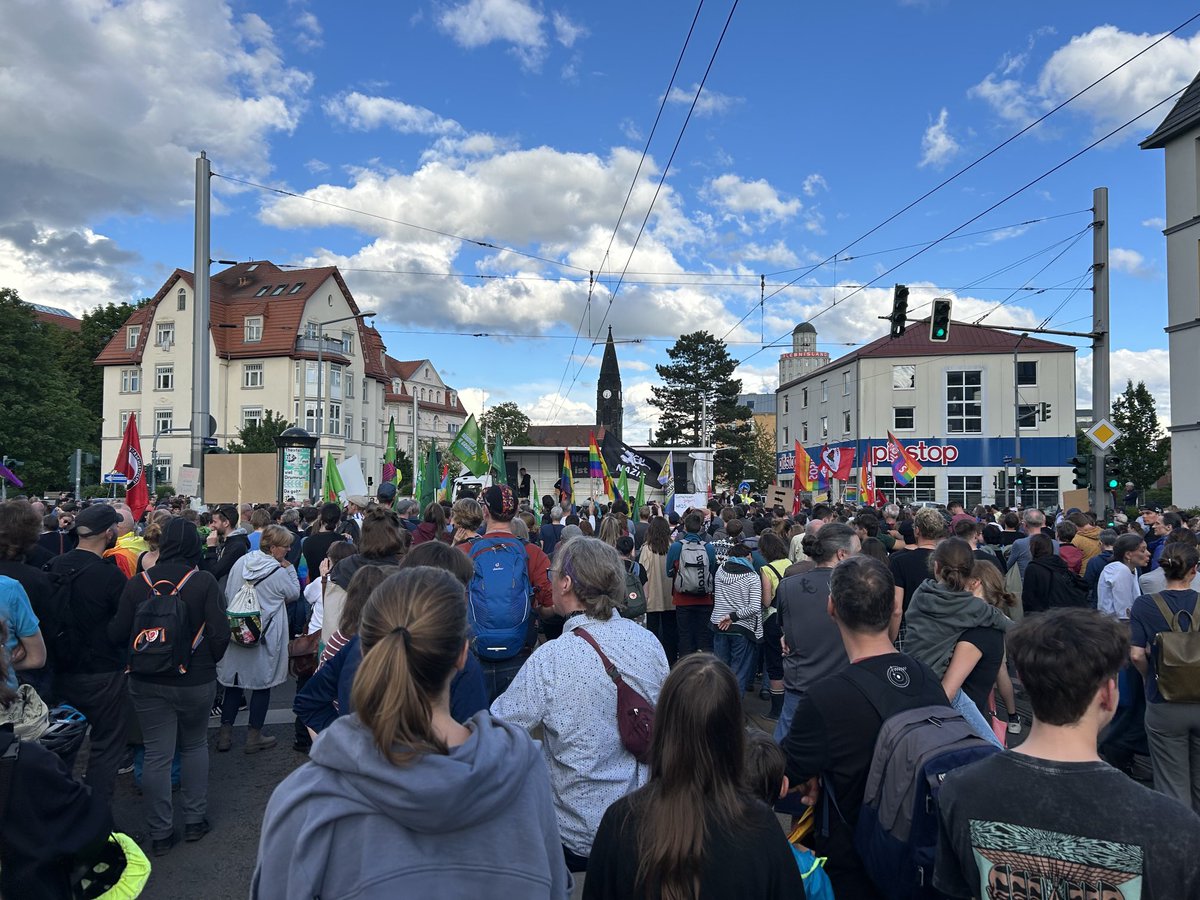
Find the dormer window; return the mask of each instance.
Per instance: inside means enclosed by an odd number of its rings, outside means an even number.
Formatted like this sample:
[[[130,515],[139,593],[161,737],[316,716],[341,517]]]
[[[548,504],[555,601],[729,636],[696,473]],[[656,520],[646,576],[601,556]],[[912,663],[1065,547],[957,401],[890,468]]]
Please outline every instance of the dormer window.
[[[299,293],[305,286],[305,282],[301,282],[294,285],[288,293],[292,295]]]
[[[284,284],[278,286],[271,292],[270,296],[278,296],[284,293],[288,285]]]
[[[393,393],[401,394],[401,383],[398,379],[394,379],[392,383]]]
[[[244,342],[260,342],[262,338],[263,320],[262,316],[244,317]]]
[[[177,307],[178,311],[186,311],[186,291],[184,288],[180,288],[177,294]]]
[[[129,325],[126,330],[126,350],[136,350],[140,336],[141,325]]]
[[[270,290],[271,288],[270,284],[262,287],[255,293],[254,297],[261,297],[266,295]]]

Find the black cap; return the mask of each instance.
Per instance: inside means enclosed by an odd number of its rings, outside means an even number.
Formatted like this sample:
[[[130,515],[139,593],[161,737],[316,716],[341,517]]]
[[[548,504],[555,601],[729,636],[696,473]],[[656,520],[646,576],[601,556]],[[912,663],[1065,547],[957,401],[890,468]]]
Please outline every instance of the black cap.
[[[75,529],[79,537],[90,537],[103,533],[113,526],[121,522],[121,517],[113,507],[106,504],[98,504],[87,507],[75,516]]]
[[[384,482],[379,485],[376,495],[377,499],[382,503],[390,504],[395,497],[397,492],[396,484],[389,482]]]

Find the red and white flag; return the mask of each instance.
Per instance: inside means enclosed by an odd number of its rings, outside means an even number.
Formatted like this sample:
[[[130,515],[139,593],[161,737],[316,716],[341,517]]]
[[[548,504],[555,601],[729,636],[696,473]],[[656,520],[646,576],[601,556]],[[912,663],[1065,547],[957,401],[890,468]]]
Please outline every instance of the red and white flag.
[[[829,478],[837,479],[844,482],[849,480],[853,466],[855,453],[853,448],[831,448],[827,445],[822,448],[821,455],[821,464]]]
[[[113,471],[125,475],[128,480],[126,484],[126,503],[130,508],[135,521],[139,520],[149,503],[148,490],[145,478],[139,436],[136,423],[136,414],[130,414],[123,439]]]

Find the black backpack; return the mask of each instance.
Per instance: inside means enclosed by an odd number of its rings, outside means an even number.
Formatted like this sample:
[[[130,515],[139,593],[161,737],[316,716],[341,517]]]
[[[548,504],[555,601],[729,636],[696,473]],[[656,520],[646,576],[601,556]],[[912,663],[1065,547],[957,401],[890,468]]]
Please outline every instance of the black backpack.
[[[181,595],[181,590],[197,570],[193,568],[177,584],[166,580],[152,581],[147,573],[143,572],[142,577],[149,587],[149,594],[138,605],[134,612],[127,672],[144,676],[186,673],[191,654],[202,639],[204,624],[200,626],[193,638],[189,639],[187,627],[187,606]]]
[[[47,620],[42,623],[43,633],[52,665],[61,660],[77,660],[84,651],[85,642],[73,613],[73,584],[76,578],[91,568],[91,564],[76,568],[63,567],[52,569],[48,566],[44,569],[51,583],[51,588],[46,608],[49,612]]]
[[[635,619],[646,614],[647,608],[644,589],[640,577],[640,565],[635,561],[627,561],[625,565],[625,593],[623,601],[618,608],[622,618]]]

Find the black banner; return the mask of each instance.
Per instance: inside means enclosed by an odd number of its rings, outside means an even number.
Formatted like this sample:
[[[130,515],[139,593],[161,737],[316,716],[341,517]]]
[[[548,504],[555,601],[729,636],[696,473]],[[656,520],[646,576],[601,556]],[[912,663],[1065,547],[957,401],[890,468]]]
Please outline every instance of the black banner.
[[[662,467],[662,459],[657,460],[641,451],[636,450],[618,439],[613,432],[606,432],[600,449],[611,475],[616,478],[620,469],[624,469],[631,480],[636,480],[642,473],[646,473],[647,481],[653,485]]]

